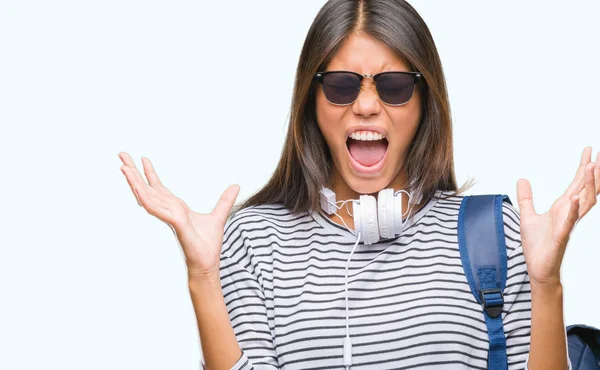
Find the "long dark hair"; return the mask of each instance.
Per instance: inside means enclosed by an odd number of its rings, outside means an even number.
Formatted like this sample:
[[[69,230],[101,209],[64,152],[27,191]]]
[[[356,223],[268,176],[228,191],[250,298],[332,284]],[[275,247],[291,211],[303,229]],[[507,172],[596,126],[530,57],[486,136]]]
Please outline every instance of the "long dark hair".
[[[420,72],[424,78],[418,85],[422,96],[422,117],[414,139],[410,146],[406,163],[407,175],[411,190],[428,202],[435,194],[436,190],[451,191],[455,194],[462,193],[473,185],[468,183],[458,190],[454,170],[451,114],[444,75],[438,52],[427,25],[412,6],[404,0],[329,0],[320,10],[310,28],[303,45],[296,72],[289,125],[281,158],[271,178],[266,184],[243,203],[235,206],[230,214],[250,206],[274,203],[282,204],[293,213],[315,210],[319,208],[319,191],[322,186],[327,186],[332,168],[331,154],[316,121],[315,104],[316,89],[319,85],[313,79],[315,72],[324,70],[344,41],[354,33],[360,32],[384,43],[397,55],[410,63],[412,70]]]

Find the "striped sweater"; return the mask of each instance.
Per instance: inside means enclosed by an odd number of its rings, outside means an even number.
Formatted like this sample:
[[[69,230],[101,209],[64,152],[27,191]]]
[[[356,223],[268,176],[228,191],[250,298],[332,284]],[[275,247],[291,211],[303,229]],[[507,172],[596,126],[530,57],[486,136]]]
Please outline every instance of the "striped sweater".
[[[293,214],[279,203],[246,208],[235,213],[226,223],[220,264],[221,284],[228,311],[242,354],[232,369],[343,369],[343,341],[346,331],[345,290],[345,267],[356,237],[345,228],[332,221],[322,211]],[[457,236],[458,211],[463,195],[453,196],[448,192],[438,191],[432,199],[416,213],[414,222],[400,236],[369,245],[359,244],[352,257],[348,272],[349,330],[353,345],[352,369],[486,369],[489,339],[481,307],[473,297],[462,268]],[[502,316],[506,338],[509,369],[525,369],[529,350],[531,315],[530,285],[520,239],[519,210],[505,202],[503,206],[504,231],[506,236],[508,268]]]

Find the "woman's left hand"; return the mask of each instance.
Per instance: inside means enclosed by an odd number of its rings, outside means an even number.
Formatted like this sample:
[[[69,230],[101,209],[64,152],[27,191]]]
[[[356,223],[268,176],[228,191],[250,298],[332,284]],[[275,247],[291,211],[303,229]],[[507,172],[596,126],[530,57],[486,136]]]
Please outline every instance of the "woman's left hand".
[[[525,179],[519,179],[517,183],[517,194],[520,217],[521,240],[531,285],[560,284],[560,269],[562,261],[571,232],[576,224],[597,202],[597,197],[600,192],[600,151],[597,156],[595,164],[591,160],[592,147],[585,147],[575,177],[567,189],[553,204],[549,211],[541,215],[536,213],[533,204],[531,184]]]

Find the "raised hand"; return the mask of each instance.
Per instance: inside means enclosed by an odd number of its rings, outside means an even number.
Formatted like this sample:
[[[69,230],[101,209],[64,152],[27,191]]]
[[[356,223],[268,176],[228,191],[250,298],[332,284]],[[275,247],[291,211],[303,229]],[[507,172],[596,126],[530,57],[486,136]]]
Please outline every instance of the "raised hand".
[[[521,242],[529,276],[532,284],[555,284],[560,283],[560,268],[570,235],[576,224],[597,202],[597,197],[600,192],[600,152],[596,158],[596,162],[591,162],[592,147],[585,147],[575,177],[567,189],[553,204],[549,211],[540,215],[535,212],[532,196],[532,191],[529,181],[525,179],[519,179],[517,183],[517,194],[520,216]]]
[[[129,154],[122,152],[118,155],[124,164],[121,168],[133,193],[141,206],[149,213],[169,225],[176,236],[184,252],[189,275],[201,277],[219,277],[219,266],[225,222],[239,192],[239,186],[235,184],[228,187],[224,192],[211,213],[203,214],[192,211],[183,200],[172,194],[161,182],[149,159],[142,156],[143,169],[148,182],[146,183]]]

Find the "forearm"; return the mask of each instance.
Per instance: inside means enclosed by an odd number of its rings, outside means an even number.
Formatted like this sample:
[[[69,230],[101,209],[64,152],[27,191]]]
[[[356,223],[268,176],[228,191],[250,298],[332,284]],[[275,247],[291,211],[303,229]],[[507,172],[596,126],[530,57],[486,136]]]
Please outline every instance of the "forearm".
[[[550,370],[554,369],[561,370],[565,370],[568,368],[567,357],[566,336],[563,315],[563,289],[562,284],[558,283],[549,285],[537,285],[531,282],[532,310],[530,348],[528,367],[529,370]]]
[[[220,283],[219,278],[200,278],[190,277],[188,283],[199,330],[203,356],[207,369],[212,370],[229,370],[235,364],[242,354],[233,329],[231,324]]]

